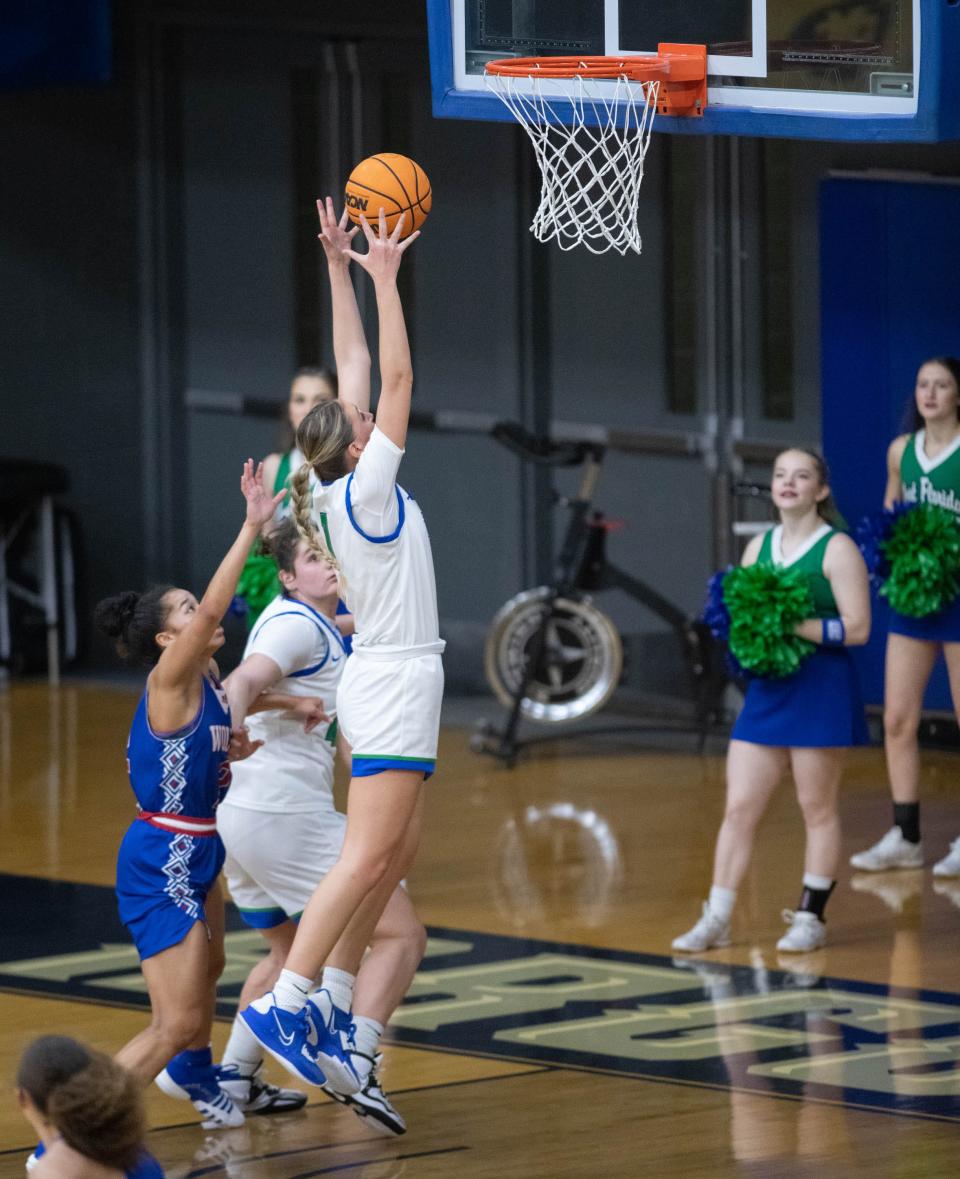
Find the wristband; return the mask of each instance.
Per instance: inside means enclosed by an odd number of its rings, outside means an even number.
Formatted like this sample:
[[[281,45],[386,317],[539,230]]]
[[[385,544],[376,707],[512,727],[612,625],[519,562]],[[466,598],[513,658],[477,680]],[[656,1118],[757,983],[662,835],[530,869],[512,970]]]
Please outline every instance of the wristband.
[[[842,619],[838,617],[822,618],[822,631],[821,644],[825,646],[843,646],[845,641],[845,628]]]

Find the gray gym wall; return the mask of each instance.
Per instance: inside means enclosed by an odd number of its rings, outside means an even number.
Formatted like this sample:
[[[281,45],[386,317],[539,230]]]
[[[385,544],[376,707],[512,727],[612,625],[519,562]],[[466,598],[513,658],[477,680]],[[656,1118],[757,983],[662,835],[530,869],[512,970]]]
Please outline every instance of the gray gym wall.
[[[434,185],[434,212],[408,260],[405,292],[415,361],[417,409],[482,411],[536,425],[550,419],[701,436],[714,403],[720,450],[739,432],[765,443],[819,438],[817,187],[831,168],[876,168],[960,174],[960,149],[654,138],[642,192],[643,256],[597,258],[534,244],[526,229],[537,187],[526,139],[514,125],[436,121],[430,113],[425,17],[420,0],[354,3],[349,9],[283,1],[268,6],[231,0],[200,4],[140,0],[119,6],[115,81],[107,88],[0,95],[2,263],[6,312],[0,319],[2,423],[0,454],[61,462],[71,473],[70,505],[81,518],[85,569],[83,618],[98,596],[148,579],[173,578],[200,589],[234,534],[242,509],[236,482],[241,459],[275,448],[278,427],[264,419],[187,408],[188,393],[243,394],[281,404],[297,363],[332,363],[327,305],[308,198],[341,184],[351,161],[378,150],[400,150],[422,162]],[[507,596],[547,576],[553,540],[545,483],[484,437],[412,433],[402,478],[424,507],[433,540],[444,629],[459,657],[447,661],[452,684],[480,688],[479,646],[486,623]],[[609,453],[596,502],[627,526],[610,536],[609,556],[688,610],[697,610],[711,566],[728,550],[727,517],[735,510],[703,459]],[[662,622],[614,593],[606,604],[624,631],[645,634],[632,683],[661,690],[679,684],[682,672]],[[789,341],[792,418],[776,420],[763,359],[764,339]],[[106,650],[93,643],[87,664],[106,667]],[[569,493],[576,481],[561,471],[554,484]]]

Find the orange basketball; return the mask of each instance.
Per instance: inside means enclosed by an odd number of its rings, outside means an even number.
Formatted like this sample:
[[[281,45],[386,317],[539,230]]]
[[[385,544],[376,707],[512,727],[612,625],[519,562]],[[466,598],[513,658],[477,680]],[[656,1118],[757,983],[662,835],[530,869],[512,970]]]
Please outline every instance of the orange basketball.
[[[415,161],[402,155],[393,153],[381,153],[363,160],[352,171],[345,188],[346,209],[351,220],[359,225],[361,214],[375,230],[378,225],[380,208],[385,211],[387,231],[392,232],[400,216],[405,213],[403,238],[422,226],[432,206],[432,191],[427,175]]]

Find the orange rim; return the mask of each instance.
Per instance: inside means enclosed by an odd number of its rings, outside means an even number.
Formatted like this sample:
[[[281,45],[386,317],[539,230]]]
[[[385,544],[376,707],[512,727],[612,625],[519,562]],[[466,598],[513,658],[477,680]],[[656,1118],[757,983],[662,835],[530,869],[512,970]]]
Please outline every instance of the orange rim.
[[[500,77],[566,79],[581,78],[603,80],[623,78],[637,82],[660,82],[660,94],[657,101],[657,113],[672,115],[700,115],[706,105],[706,45],[660,43],[656,56],[584,56],[507,58],[488,62],[485,67],[485,73]]]

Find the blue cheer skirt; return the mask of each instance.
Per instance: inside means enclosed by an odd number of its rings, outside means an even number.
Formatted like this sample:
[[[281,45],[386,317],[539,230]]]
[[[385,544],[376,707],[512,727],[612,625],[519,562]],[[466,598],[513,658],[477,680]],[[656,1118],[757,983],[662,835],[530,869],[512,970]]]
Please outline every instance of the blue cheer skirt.
[[[944,609],[936,613],[920,618],[911,617],[899,614],[891,609],[888,633],[901,635],[923,641],[942,643],[951,642],[960,642],[960,596]]]
[[[844,648],[820,648],[807,658],[793,675],[782,678],[755,678],[749,681],[743,707],[734,725],[730,738],[755,744],[791,748],[831,748],[869,745],[869,736],[857,672],[849,652]]]

